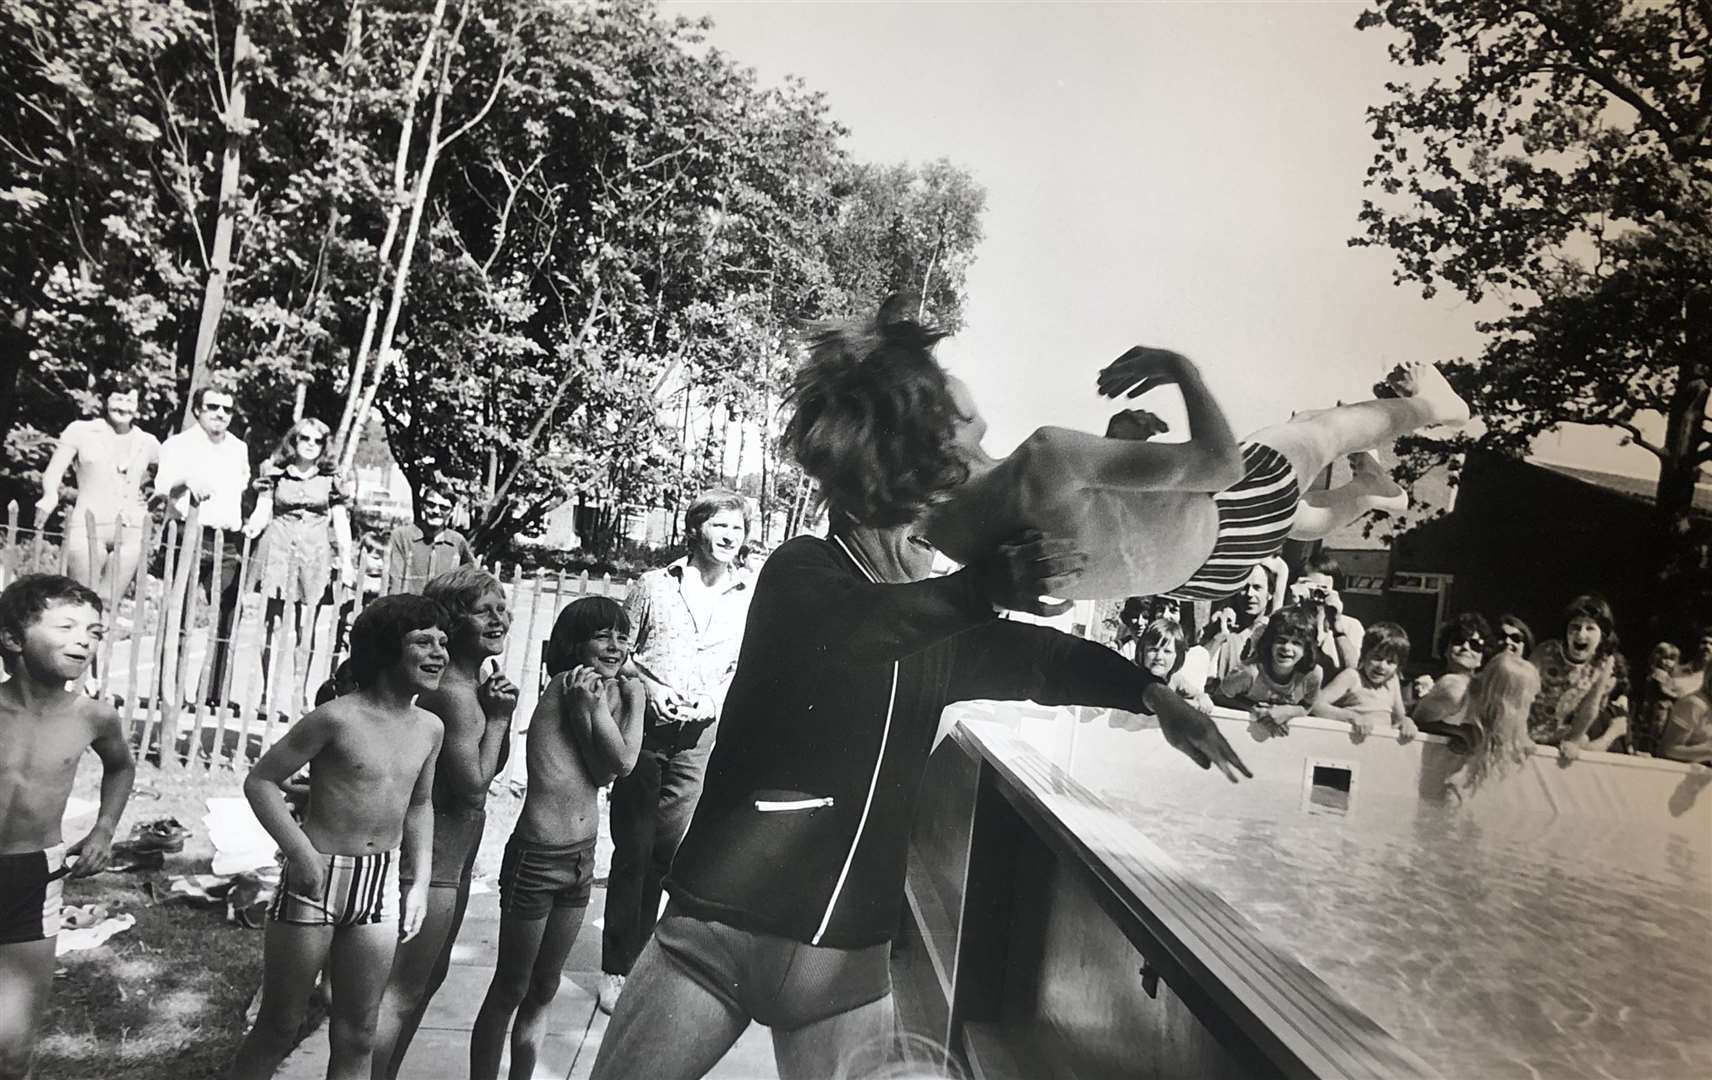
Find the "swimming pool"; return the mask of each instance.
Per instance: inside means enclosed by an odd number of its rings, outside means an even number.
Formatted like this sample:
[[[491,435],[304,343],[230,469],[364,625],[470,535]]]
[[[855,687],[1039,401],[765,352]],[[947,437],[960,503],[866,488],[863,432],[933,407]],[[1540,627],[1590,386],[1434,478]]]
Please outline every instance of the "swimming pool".
[[[948,710],[948,722],[965,719],[1013,731],[1145,838],[1146,857],[1229,905],[1259,941],[1288,955],[1444,1077],[1668,1078],[1712,1075],[1712,813],[1711,770],[1598,755],[1565,768],[1543,753],[1502,783],[1463,803],[1444,799],[1443,778],[1463,760],[1435,739],[1406,744],[1378,736],[1356,744],[1341,725],[1297,722],[1289,738],[1257,741],[1238,716],[1223,717],[1220,724],[1257,775],[1239,786],[1202,772],[1166,746],[1156,730],[1128,715],[984,703]]]

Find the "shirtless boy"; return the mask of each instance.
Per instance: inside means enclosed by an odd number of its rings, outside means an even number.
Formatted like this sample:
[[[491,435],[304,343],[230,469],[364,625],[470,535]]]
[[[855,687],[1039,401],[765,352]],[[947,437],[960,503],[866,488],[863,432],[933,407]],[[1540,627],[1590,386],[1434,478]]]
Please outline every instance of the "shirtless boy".
[[[144,521],[147,513],[141,487],[151,469],[158,465],[161,446],[155,436],[133,425],[140,404],[135,383],[118,377],[103,387],[104,417],[74,421],[63,430],[43,476],[43,493],[36,506],[35,523],[39,530],[60,502],[60,484],[67,471],[76,465],[77,497],[65,520],[63,531],[69,575],[105,596],[121,596],[130,581],[142,554]],[[92,538],[87,530],[90,515],[94,515],[95,533]]]
[[[61,575],[24,575],[0,592],[0,655],[10,679],[0,684],[0,1078],[11,1080],[29,1076],[36,1024],[52,982],[63,878],[95,874],[107,864],[112,839],[134,781],[134,762],[114,707],[66,689],[68,683],[81,678],[93,658],[103,630],[101,601],[89,588]],[[84,750],[93,748],[104,766],[97,822],[87,835],[68,846],[62,842],[61,821]]]
[[[501,917],[498,959],[493,979],[471,1032],[471,1080],[496,1079],[508,1025],[516,1012],[511,1038],[511,1078],[531,1078],[545,1029],[546,1010],[558,990],[563,966],[579,931],[592,889],[598,788],[631,771],[640,752],[645,694],[639,678],[625,669],[630,652],[630,624],[623,607],[607,597],[582,597],[560,614],[552,638],[565,641],[576,667],[553,677],[537,705],[527,743],[529,786],[522,812],[505,852],[500,881]]]
[[[358,689],[304,715],[257,763],[243,786],[253,810],[286,857],[266,933],[261,1007],[230,1073],[233,1080],[267,1080],[293,1046],[316,975],[326,966],[331,984],[329,1080],[366,1080],[370,1072],[377,1012],[396,946],[416,935],[423,921],[433,838],[430,796],[443,727],[437,716],[412,704],[415,696],[437,690],[447,663],[445,613],[438,603],[417,595],[377,599],[353,623],[351,666]],[[286,782],[306,763],[311,772],[310,794],[302,828],[293,820],[286,799]],[[400,901],[400,844],[404,866],[417,873]]]
[[[1310,711],[1314,716],[1348,722],[1358,737],[1365,737],[1375,726],[1388,724],[1398,729],[1401,739],[1411,739],[1417,732],[1404,707],[1398,673],[1410,654],[1410,640],[1405,630],[1395,623],[1378,622],[1365,631],[1358,665],[1341,671],[1326,684]]]
[[[432,795],[434,839],[422,932],[398,948],[380,1009],[372,1074],[375,1080],[391,1080],[396,1076],[427,1006],[449,971],[451,955],[467,906],[473,870],[485,822],[488,787],[507,759],[511,718],[517,702],[517,690],[502,674],[480,681],[483,663],[504,652],[511,619],[499,581],[478,566],[465,565],[433,577],[423,593],[449,613],[449,663],[437,689],[422,695],[419,704],[441,718],[445,734],[436,769]],[[421,876],[406,870],[405,881]]]

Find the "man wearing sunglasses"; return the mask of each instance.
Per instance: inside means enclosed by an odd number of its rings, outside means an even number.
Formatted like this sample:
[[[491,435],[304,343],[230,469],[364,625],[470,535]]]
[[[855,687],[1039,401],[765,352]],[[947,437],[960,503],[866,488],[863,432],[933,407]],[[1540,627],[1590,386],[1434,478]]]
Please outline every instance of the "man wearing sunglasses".
[[[251,467],[246,444],[228,431],[234,409],[234,396],[222,387],[211,385],[197,388],[192,401],[196,425],[168,438],[161,447],[156,483],[157,498],[164,497],[169,519],[184,520],[194,504],[198,509],[201,525],[236,532],[242,527],[242,496],[251,479]]]
[[[236,407],[230,387],[217,383],[197,387],[191,399],[196,424],[164,440],[155,485],[157,503],[164,503],[168,521],[185,521],[195,506],[203,537],[181,537],[182,551],[201,551],[199,580],[206,586],[212,582],[214,559],[221,560],[218,637],[209,684],[209,702],[216,704],[225,699],[227,658],[231,644],[231,632],[240,589],[237,572],[243,520],[242,496],[250,483],[252,472],[247,445],[228,430]],[[223,530],[223,542],[215,551],[212,530]]]
[[[421,593],[427,581],[439,574],[477,561],[467,539],[448,525],[454,504],[447,489],[437,484],[428,484],[423,487],[416,501],[417,521],[399,527],[392,532],[386,558],[386,594]]]

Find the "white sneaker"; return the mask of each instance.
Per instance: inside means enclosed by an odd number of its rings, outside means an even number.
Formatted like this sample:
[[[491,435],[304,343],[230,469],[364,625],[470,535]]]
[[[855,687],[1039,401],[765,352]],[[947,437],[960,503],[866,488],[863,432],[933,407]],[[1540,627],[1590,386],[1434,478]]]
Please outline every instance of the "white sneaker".
[[[625,976],[611,973],[603,973],[598,987],[597,998],[597,1007],[605,1014],[611,1015],[625,984]]]

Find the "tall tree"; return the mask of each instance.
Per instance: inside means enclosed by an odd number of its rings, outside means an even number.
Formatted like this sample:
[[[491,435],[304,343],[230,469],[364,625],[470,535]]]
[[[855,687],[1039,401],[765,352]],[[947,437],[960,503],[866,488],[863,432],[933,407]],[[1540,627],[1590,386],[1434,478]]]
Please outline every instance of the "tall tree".
[[[1491,298],[1504,311],[1480,326],[1488,340],[1481,356],[1442,365],[1486,424],[1478,439],[1410,440],[1408,468],[1417,471],[1472,443],[1514,454],[1526,452],[1537,435],[1571,423],[1613,428],[1657,458],[1654,630],[1666,627],[1708,598],[1708,536],[1691,515],[1695,484],[1712,453],[1707,411],[1712,359],[1712,11],[1705,3],[1620,0],[1391,0],[1361,14],[1356,26],[1392,30],[1392,62],[1422,74],[1422,81],[1388,83],[1386,100],[1368,111],[1379,147],[1366,182],[1382,196],[1363,205],[1364,232],[1352,245],[1389,247],[1397,256],[1396,280],[1420,284],[1426,297],[1445,286],[1476,302]]]

